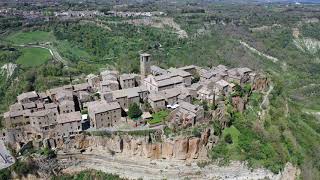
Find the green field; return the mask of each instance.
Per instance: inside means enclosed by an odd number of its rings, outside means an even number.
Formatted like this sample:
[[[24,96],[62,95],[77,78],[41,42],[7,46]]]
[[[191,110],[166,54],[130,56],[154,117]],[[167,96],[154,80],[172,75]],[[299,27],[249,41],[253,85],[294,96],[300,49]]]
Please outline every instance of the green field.
[[[20,64],[25,67],[33,67],[38,66],[45,63],[46,62],[51,58],[51,54],[50,53],[47,49],[37,48],[26,48],[22,49],[22,55],[17,59],[17,63]]]
[[[6,40],[15,44],[24,44],[42,42],[51,42],[56,39],[55,38],[53,34],[54,33],[42,31],[35,31],[31,32],[19,32],[9,35],[6,39]]]
[[[84,50],[83,50],[76,46],[72,44],[68,41],[67,40],[63,40],[61,41],[57,41],[53,43],[53,46],[56,47],[60,54],[67,59],[73,62],[76,62],[82,60],[89,60],[91,56]]]

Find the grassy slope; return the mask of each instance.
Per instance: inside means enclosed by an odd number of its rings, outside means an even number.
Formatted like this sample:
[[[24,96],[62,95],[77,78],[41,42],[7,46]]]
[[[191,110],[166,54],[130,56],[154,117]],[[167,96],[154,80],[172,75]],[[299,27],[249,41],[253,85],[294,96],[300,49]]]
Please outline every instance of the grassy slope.
[[[20,32],[14,33],[10,35],[6,38],[4,39],[15,44],[24,44],[42,42],[50,42],[54,40],[55,39],[54,35],[50,32],[40,31],[33,31],[29,32]]]
[[[39,48],[23,48],[22,51],[22,55],[18,58],[16,62],[24,67],[35,67],[45,63],[51,58],[51,54],[50,53],[47,49]]]

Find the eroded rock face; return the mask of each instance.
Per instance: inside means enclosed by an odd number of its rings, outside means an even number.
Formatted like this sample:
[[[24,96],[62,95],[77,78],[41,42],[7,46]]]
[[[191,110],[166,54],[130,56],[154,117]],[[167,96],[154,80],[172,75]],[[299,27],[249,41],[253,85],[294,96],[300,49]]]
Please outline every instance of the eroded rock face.
[[[102,151],[106,151],[106,153],[120,153],[129,157],[134,156],[139,156],[152,159],[177,159],[181,160],[192,159],[197,159],[199,156],[199,154],[204,148],[205,150],[210,138],[211,129],[207,129],[202,133],[201,138],[195,137],[188,138],[188,137],[183,138],[179,138],[172,140],[168,139],[164,139],[160,142],[151,143],[147,137],[119,136],[106,137],[96,136],[77,135],[74,139],[67,140],[57,139],[55,141],[57,145],[57,148],[65,151],[74,150],[82,150],[86,149]]]
[[[199,150],[200,146],[200,138],[193,138],[189,140],[188,149],[188,158],[195,159],[199,158],[198,157]]]
[[[189,139],[185,138],[183,139],[177,139],[174,144],[174,148],[173,153],[175,159],[183,160],[187,159],[187,155],[189,146]]]
[[[232,101],[233,107],[234,107],[236,108],[238,112],[243,112],[245,108],[245,103],[243,98],[236,96],[238,97],[232,97]]]
[[[173,156],[173,143],[171,142],[165,142],[164,144],[163,142],[162,149],[162,158],[165,159],[171,159]]]
[[[259,75],[255,78],[252,88],[254,90],[262,91],[266,90],[269,84],[269,82],[267,78],[267,77],[260,75]]]

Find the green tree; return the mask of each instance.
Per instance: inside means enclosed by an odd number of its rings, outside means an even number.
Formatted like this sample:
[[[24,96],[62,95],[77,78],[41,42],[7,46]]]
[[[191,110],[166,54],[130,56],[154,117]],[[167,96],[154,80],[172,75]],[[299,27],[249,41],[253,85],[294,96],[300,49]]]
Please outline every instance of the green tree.
[[[128,116],[133,119],[138,118],[142,115],[142,112],[138,105],[135,103],[134,103],[130,105],[129,108],[128,112]]]

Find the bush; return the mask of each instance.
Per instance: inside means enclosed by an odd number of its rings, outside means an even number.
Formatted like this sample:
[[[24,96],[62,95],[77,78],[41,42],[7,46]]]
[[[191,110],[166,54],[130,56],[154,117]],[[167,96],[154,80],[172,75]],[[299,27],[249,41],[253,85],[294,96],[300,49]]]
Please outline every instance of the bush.
[[[222,134],[222,127],[218,120],[214,120],[213,123],[214,135],[219,136]]]
[[[31,173],[36,169],[37,169],[36,165],[31,161],[30,160],[26,161],[22,161],[18,160],[12,167],[12,170],[18,174],[20,176],[25,176]]]
[[[136,103],[134,103],[129,106],[128,115],[131,119],[135,119],[140,117],[142,114],[142,112],[139,107]]]
[[[56,157],[56,153],[51,149],[47,148],[44,148],[41,153],[42,154],[48,158],[50,159]]]
[[[161,111],[157,112],[152,115],[153,119],[147,122],[150,124],[156,124],[162,122],[166,119],[169,114],[169,112],[167,111]]]
[[[10,179],[11,177],[11,170],[10,172],[9,168],[5,168],[5,169],[0,170],[0,179],[3,180]]]

